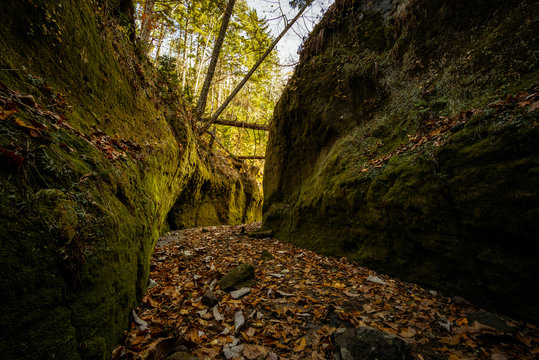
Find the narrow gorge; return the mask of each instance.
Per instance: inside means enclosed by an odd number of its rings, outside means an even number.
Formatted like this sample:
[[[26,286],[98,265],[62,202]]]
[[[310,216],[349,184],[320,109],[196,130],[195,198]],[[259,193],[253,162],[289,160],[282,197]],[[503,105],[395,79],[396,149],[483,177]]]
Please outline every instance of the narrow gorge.
[[[300,291],[305,311],[311,303],[324,302],[324,286],[338,290],[346,305],[363,300],[359,287],[350,293],[345,279],[370,279],[368,290],[382,313],[392,299],[382,291],[402,291],[455,307],[448,297],[463,298],[489,311],[516,319],[535,336],[539,319],[537,278],[539,245],[539,4],[532,0],[507,1],[495,0],[335,0],[301,46],[299,62],[283,91],[270,121],[262,190],[255,165],[219,148],[216,132],[200,135],[201,124],[188,91],[177,97],[166,68],[155,66],[137,33],[144,1],[118,0],[3,0],[0,4],[0,300],[0,353],[4,359],[107,359],[132,358],[128,342],[141,336],[133,310],[139,306],[153,307],[147,291],[151,271],[161,270],[193,285],[183,289],[171,282],[168,286],[182,296],[183,303],[159,304],[159,312],[175,308],[200,319],[197,296],[238,259],[257,264],[255,294],[284,302]],[[321,336],[328,345],[317,351],[308,336],[294,338],[287,346],[295,359],[321,359],[341,346],[332,331]],[[294,273],[286,291],[274,292],[275,283],[264,284],[263,275],[286,278],[287,272],[277,273],[258,256],[267,249]],[[226,255],[203,284],[188,273],[206,266],[201,256],[207,252],[215,257]],[[335,329],[364,324],[350,314],[330,321],[333,305],[316,314]],[[310,266],[326,276],[337,276],[335,282],[305,282],[299,273]],[[521,333],[510,341],[526,343],[527,357],[539,348],[539,339]],[[421,342],[413,359],[454,359],[448,353],[432,355]],[[304,320],[285,306],[272,324]],[[216,343],[214,358],[232,358],[231,345]],[[243,300],[252,316],[243,320],[255,324],[263,309]],[[246,358],[276,359],[270,353],[252,347]],[[263,333],[253,325],[233,334],[246,342],[250,333]],[[180,337],[178,329],[162,328],[163,335]],[[373,271],[400,279],[382,281]],[[400,328],[395,333],[406,340],[412,336]],[[357,310],[368,316],[375,304]],[[137,358],[164,359],[155,353]],[[143,343],[156,334],[146,331]],[[321,324],[312,333],[327,331]],[[202,67],[190,75],[200,77]],[[215,12],[225,5],[215,2]],[[163,284],[171,278],[161,273]]]

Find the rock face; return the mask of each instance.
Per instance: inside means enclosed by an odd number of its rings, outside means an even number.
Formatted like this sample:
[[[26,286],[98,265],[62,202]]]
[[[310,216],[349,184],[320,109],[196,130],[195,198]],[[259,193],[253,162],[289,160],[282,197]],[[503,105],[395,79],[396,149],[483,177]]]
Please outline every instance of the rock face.
[[[179,104],[164,104],[155,83],[156,75],[130,39],[133,2],[128,0],[72,1],[22,1],[8,0],[0,2],[0,44],[0,197],[0,351],[5,359],[109,359],[111,350],[129,323],[129,315],[148,284],[149,259],[158,235],[166,225],[167,215],[181,193],[186,203],[192,202],[186,191],[195,178],[204,178],[207,183],[223,183],[223,178],[234,172],[234,185],[241,176],[236,169],[226,168],[218,157],[209,154],[195,144],[186,107]],[[228,204],[228,211],[244,214],[248,220],[254,211],[241,209],[242,202],[219,198],[222,193],[208,195],[210,199]],[[248,179],[234,193],[235,198],[261,199],[254,187],[247,191]],[[217,224],[229,221],[232,216],[211,219]],[[201,187],[196,193],[204,197],[207,189]]]
[[[199,172],[190,178],[189,183],[181,192],[167,219],[170,229],[180,229],[221,224],[235,225],[260,221],[262,214],[262,193],[256,181],[250,173],[244,168],[242,163],[216,155],[211,155],[204,166],[199,168]]]
[[[334,351],[336,360],[369,360],[373,359],[384,360],[409,360],[413,359],[411,354],[410,345],[401,339],[394,335],[385,333],[379,330],[367,327],[361,327],[359,328],[348,328],[334,336],[334,341],[335,347]]]
[[[328,254],[348,257],[379,270],[453,294],[459,294],[495,310],[539,321],[538,287],[533,275],[539,272],[536,256],[539,246],[539,135],[537,102],[538,64],[537,57],[538,3],[533,1],[458,1],[439,0],[380,1],[337,0],[305,43],[299,64],[275,110],[267,150],[264,181],[264,227],[276,231],[276,237]],[[521,94],[512,99],[506,94]]]

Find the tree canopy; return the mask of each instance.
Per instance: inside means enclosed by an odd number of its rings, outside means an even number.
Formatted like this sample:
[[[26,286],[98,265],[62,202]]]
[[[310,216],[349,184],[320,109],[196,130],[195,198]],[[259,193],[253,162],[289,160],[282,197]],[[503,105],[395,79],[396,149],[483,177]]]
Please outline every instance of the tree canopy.
[[[195,105],[201,91],[228,0],[187,0],[179,1],[139,0],[136,13],[140,40],[146,51],[160,69],[166,72],[169,79],[177,83],[177,90]],[[227,30],[209,91],[205,113],[200,115],[207,118],[217,109],[274,40],[266,20],[260,18],[255,10],[248,7],[246,0],[237,0]],[[219,118],[226,120],[267,125],[271,117],[274,106],[280,94],[284,80],[276,51],[272,51],[268,57]],[[217,125],[214,134],[227,151],[240,156],[255,155],[263,155],[267,136],[266,131]]]

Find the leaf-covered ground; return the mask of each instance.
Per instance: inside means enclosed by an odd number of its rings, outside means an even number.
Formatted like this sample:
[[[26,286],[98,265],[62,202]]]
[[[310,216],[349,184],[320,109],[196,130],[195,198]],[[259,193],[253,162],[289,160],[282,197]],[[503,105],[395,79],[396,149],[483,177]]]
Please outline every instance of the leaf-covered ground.
[[[489,314],[460,298],[447,298],[438,293],[379,274],[346,260],[322,256],[272,238],[259,239],[247,236],[261,224],[241,226],[222,226],[172,232],[161,238],[153,256],[151,278],[158,284],[148,290],[135,314],[130,330],[112,355],[112,359],[160,359],[177,350],[188,352],[202,359],[244,358],[249,359],[333,359],[333,335],[344,327],[369,326],[398,336],[412,345],[413,355],[416,359],[536,359],[539,354],[539,330],[533,325]],[[217,279],[241,263],[252,263],[255,267],[256,283],[249,293],[237,299],[219,288]],[[213,307],[202,304],[202,296],[211,289],[216,295],[220,303]],[[267,260],[259,259],[265,250],[275,258]]]

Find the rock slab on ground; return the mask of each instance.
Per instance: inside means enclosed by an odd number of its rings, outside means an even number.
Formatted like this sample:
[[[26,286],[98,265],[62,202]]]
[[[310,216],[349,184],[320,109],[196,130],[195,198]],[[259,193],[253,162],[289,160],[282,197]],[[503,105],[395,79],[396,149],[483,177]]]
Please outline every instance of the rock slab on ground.
[[[376,329],[368,327],[361,327],[356,329],[352,328],[345,329],[342,333],[334,335],[334,340],[335,348],[334,352],[336,360],[370,360],[374,359],[383,360],[407,360],[412,358],[409,344],[394,335],[388,334]]]
[[[250,287],[255,284],[254,265],[245,263],[247,264],[242,264],[236,267],[222,277],[220,281],[220,288],[226,291],[237,290],[246,287]]]
[[[201,301],[204,305],[212,307],[218,304],[219,302],[219,300],[213,291],[207,291],[203,296]]]
[[[514,335],[517,333],[517,329],[508,325],[500,315],[495,314],[488,312],[484,310],[480,310],[468,316],[468,321],[471,325],[475,322],[488,326],[501,332]]]
[[[165,360],[199,360],[199,358],[187,353],[183,352],[177,352],[165,358]]]
[[[268,250],[264,249],[261,254],[259,260],[259,261],[263,261],[270,260],[274,259],[274,257]]]

